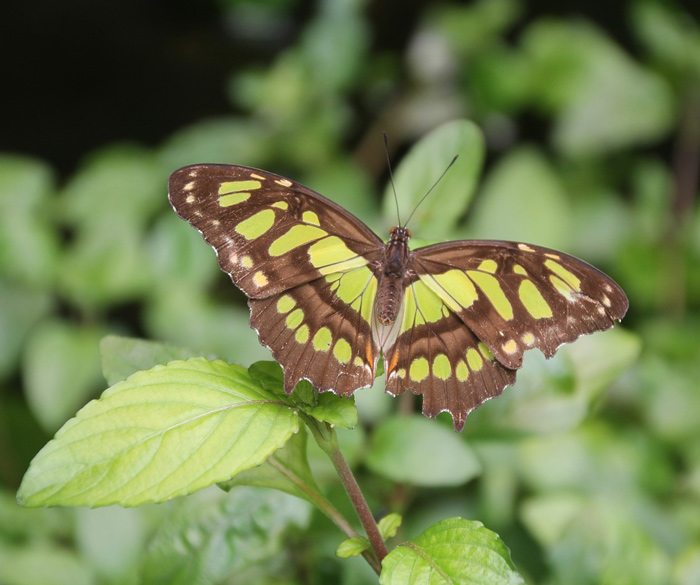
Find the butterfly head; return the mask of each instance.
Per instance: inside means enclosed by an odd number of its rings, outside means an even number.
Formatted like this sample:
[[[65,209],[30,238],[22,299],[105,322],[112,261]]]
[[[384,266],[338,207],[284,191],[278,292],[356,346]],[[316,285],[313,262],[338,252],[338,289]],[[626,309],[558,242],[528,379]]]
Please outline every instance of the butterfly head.
[[[390,233],[390,242],[398,242],[405,243],[409,240],[411,236],[411,232],[408,228],[400,226],[396,226],[391,228]]]

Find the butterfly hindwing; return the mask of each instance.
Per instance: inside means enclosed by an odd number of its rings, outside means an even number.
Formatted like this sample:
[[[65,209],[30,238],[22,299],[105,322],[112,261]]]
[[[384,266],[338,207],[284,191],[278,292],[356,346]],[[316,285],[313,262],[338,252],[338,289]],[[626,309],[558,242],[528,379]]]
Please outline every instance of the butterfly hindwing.
[[[387,391],[394,395],[402,394],[409,387],[413,393],[422,395],[423,400],[422,409],[426,416],[434,417],[442,411],[450,411],[456,431],[462,429],[468,413],[488,399],[500,395],[504,388],[515,381],[515,371],[502,366],[456,314],[432,290],[417,281],[407,287],[404,298],[404,309],[398,325],[399,329],[397,339],[385,352],[385,370]]]
[[[356,389],[369,386],[373,383],[379,351],[369,323],[376,290],[376,279],[358,270],[342,273],[336,273],[323,279],[300,285],[281,294],[265,299],[250,299],[251,324],[257,331],[262,342],[270,348],[276,360],[284,366],[285,386],[290,392],[302,378],[310,380],[318,391],[332,390],[339,395],[351,395]]]

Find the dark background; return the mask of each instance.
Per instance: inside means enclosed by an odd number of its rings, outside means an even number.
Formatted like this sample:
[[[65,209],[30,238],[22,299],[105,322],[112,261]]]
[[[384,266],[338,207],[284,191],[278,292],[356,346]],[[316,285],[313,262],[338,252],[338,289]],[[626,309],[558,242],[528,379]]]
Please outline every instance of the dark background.
[[[0,120],[0,149],[49,159],[63,178],[72,172],[84,154],[106,143],[125,140],[155,145],[178,128],[191,121],[232,111],[221,80],[241,66],[269,63],[280,50],[293,44],[316,8],[313,2],[282,2],[286,10],[274,13],[277,17],[261,26],[246,17],[245,2],[232,2],[226,12],[215,2],[136,0],[90,2],[74,0],[59,2],[45,0],[36,2],[7,2],[0,13],[0,53],[3,57]],[[625,2],[554,1],[529,1],[513,35],[544,15],[584,18],[597,24],[633,55],[638,49],[629,34]],[[403,51],[420,15],[431,2],[374,0],[367,5],[373,48]],[[691,14],[700,14],[696,0],[676,2]],[[528,130],[536,135],[540,128],[533,122]]]

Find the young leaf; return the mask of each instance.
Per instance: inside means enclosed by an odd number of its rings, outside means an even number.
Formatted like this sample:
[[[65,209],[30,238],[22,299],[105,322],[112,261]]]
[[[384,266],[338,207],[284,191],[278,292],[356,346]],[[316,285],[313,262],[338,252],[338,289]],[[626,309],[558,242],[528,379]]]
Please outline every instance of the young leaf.
[[[391,513],[379,519],[378,526],[379,530],[384,541],[395,536],[402,522],[402,518],[401,515],[395,513]]]
[[[344,559],[354,557],[361,555],[364,551],[369,549],[370,544],[367,538],[360,536],[355,536],[342,541],[336,549],[336,556]]]
[[[456,120],[445,124],[432,131],[418,142],[404,158],[394,175],[402,222],[406,222],[416,205],[440,177],[455,156],[460,156],[416,211],[408,226],[425,238],[443,238],[456,225],[471,200],[481,169],[484,153],[484,141],[480,129],[468,120]],[[393,191],[389,185],[384,194],[384,216],[396,222],[396,208]]]
[[[33,460],[18,492],[18,502],[30,506],[55,505],[76,505],[99,506],[114,504],[133,506],[149,502],[160,502],[229,479],[239,472],[260,464],[273,452],[283,446],[300,427],[294,408],[256,385],[243,367],[196,358],[137,373],[106,391],[99,400],[92,401],[67,423]]]
[[[479,474],[481,469],[479,462],[467,444],[450,430],[420,416],[391,418],[380,424],[373,433],[371,445],[365,462],[372,471],[391,480],[425,486],[442,486],[462,484]],[[434,447],[440,445],[439,450]]]
[[[381,585],[458,584],[477,583],[481,585],[512,585],[525,583],[512,564],[509,551],[498,535],[484,527],[480,522],[470,521],[460,518],[450,518],[439,522],[429,528],[419,536],[393,549],[383,560],[380,581]]]

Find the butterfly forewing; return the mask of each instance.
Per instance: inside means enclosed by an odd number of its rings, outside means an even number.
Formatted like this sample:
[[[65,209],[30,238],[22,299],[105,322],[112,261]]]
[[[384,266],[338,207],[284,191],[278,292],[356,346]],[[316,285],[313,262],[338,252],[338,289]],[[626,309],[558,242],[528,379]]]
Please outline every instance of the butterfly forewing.
[[[458,241],[421,248],[414,253],[413,266],[419,280],[450,305],[460,318],[490,350],[501,364],[514,370],[521,366],[524,351],[537,347],[549,358],[561,344],[572,341],[582,335],[609,328],[627,312],[628,304],[625,294],[615,282],[593,267],[571,256],[545,248],[520,243],[493,241]]]
[[[231,165],[195,165],[177,170],[170,178],[169,195],[171,203],[178,214],[197,228],[216,251],[219,265],[250,298],[264,298],[327,274],[365,266],[377,258],[383,243],[370,229],[336,204],[307,188],[286,178],[253,168]]]

